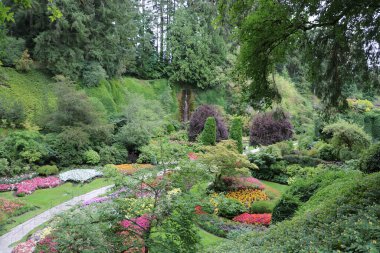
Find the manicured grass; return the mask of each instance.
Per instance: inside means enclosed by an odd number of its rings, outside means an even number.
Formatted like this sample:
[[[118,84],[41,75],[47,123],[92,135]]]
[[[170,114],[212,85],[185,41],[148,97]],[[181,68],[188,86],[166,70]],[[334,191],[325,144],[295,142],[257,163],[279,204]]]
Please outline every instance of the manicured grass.
[[[15,221],[10,224],[6,225],[4,231],[0,232],[1,235],[18,225],[43,212],[55,206],[71,199],[77,196],[82,195],[96,189],[112,184],[112,183],[103,178],[99,178],[92,181],[92,182],[85,184],[80,184],[66,183],[58,187],[49,189],[41,189],[34,192],[30,195],[20,198],[14,196],[13,192],[4,192],[0,193],[0,197],[3,197],[9,199],[20,199],[29,204],[39,207],[38,209],[28,212],[20,216],[11,218]]]
[[[260,180],[262,183],[270,188],[271,188],[280,192],[281,194],[285,192],[289,186],[287,185],[280,184],[276,183],[263,180]]]
[[[227,240],[227,239],[219,237],[207,232],[200,228],[198,228],[198,233],[201,238],[201,244],[203,247],[203,249],[211,248],[212,247]]]

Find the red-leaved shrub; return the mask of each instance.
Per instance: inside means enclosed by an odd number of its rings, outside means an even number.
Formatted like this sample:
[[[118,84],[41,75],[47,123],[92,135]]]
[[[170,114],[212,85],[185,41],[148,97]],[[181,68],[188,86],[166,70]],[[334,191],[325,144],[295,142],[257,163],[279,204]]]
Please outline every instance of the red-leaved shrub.
[[[287,140],[292,138],[293,134],[293,127],[289,119],[288,115],[282,112],[275,111],[257,115],[253,120],[251,125],[250,134],[250,145],[270,145],[282,141]]]
[[[192,115],[190,120],[189,133],[188,133],[190,142],[191,141],[195,141],[198,135],[202,133],[206,120],[210,117],[215,117],[217,131],[216,132],[216,141],[225,140],[223,139],[228,139],[228,131],[225,123],[222,117],[218,111],[214,106],[208,105],[201,105],[194,111]]]

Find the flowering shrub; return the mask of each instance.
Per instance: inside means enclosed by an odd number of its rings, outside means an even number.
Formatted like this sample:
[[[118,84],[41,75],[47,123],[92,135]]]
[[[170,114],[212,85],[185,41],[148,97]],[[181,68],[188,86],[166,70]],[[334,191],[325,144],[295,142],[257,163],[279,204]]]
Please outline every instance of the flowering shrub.
[[[266,188],[265,187],[262,183],[262,182],[257,179],[253,177],[223,177],[222,179],[224,183],[230,190],[249,189],[258,189],[262,190]]]
[[[28,180],[23,181],[20,183],[16,184],[15,188],[17,188],[16,194],[19,196],[24,196],[22,195],[30,194],[36,190],[38,189],[47,188],[52,188],[57,186],[61,184],[61,180],[59,178],[52,176],[44,178],[39,177]]]
[[[13,184],[0,184],[0,192],[7,191],[15,190],[14,189],[15,185]]]
[[[3,212],[7,214],[11,214],[12,213],[24,205],[23,203],[13,201],[5,199],[6,198],[0,198],[0,212]]]
[[[242,214],[237,216],[233,218],[233,221],[250,224],[260,225],[264,225],[267,226],[270,224],[272,215],[268,213],[264,214],[254,214],[244,213]]]
[[[232,191],[227,193],[225,197],[235,199],[249,207],[250,206],[252,202],[256,201],[265,200],[269,200],[269,198],[264,191],[255,189],[240,189],[242,190]]]
[[[68,171],[59,174],[59,178],[63,181],[65,181],[84,182],[103,175],[103,173],[94,169],[76,169]]]
[[[350,108],[356,111],[361,112],[368,112],[372,110],[374,108],[374,104],[370,101],[365,99],[366,100],[356,99],[347,99],[348,105]]]
[[[195,207],[195,214],[201,215],[202,214],[207,214],[204,210],[203,212],[202,206],[198,205],[196,206]]]
[[[119,164],[121,165],[116,165],[116,168],[121,172],[130,175],[142,169],[150,169],[154,168],[154,166],[150,164]]]
[[[137,218],[133,218],[128,220],[122,220],[120,224],[123,228],[137,232],[141,234],[145,231],[150,227],[150,222],[149,218],[147,214],[145,214]]]
[[[12,250],[12,253],[33,253],[35,248],[36,244],[34,241],[30,240],[27,241],[19,244]]]

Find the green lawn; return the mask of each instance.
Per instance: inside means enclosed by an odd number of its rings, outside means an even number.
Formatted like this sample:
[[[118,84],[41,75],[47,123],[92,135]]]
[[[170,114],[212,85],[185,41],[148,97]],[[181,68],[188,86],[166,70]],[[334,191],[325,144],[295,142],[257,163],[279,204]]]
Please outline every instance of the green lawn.
[[[204,249],[214,246],[227,240],[227,239],[219,237],[207,232],[200,228],[198,228],[198,233],[201,238],[201,245],[202,245]]]
[[[280,184],[268,181],[263,180],[259,180],[265,185],[268,186],[273,189],[279,191],[281,194],[285,192],[289,186],[287,185]]]
[[[13,196],[13,192],[1,192],[0,196],[9,199],[19,199],[31,205],[39,207],[38,209],[28,212],[20,216],[16,217],[12,217],[13,223],[6,225],[4,231],[0,232],[0,236],[14,227],[43,212],[55,206],[71,199],[74,197],[81,195],[96,189],[112,184],[112,183],[102,178],[98,178],[87,184],[80,184],[66,183],[58,187],[49,189],[41,189],[34,192],[30,195],[21,198]]]

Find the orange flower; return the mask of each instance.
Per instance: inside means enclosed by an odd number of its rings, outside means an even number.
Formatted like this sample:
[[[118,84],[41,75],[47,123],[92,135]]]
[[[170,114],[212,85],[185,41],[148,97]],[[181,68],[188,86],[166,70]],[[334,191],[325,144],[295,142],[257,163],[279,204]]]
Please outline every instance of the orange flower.
[[[240,189],[240,190],[228,192],[226,195],[227,198],[235,199],[247,206],[250,206],[252,202],[257,201],[266,200],[270,199],[269,198],[264,191],[257,189]]]
[[[154,168],[154,166],[150,164],[119,164],[121,165],[116,165],[116,168],[121,172],[130,175],[138,171],[138,170],[145,169],[149,169]]]

